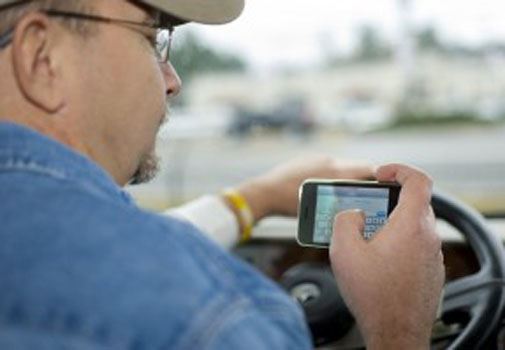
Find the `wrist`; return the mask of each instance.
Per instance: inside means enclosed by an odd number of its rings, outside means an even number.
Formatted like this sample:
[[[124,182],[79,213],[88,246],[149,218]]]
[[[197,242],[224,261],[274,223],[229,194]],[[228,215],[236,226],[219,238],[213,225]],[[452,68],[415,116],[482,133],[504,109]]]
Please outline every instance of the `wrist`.
[[[248,241],[252,235],[252,230],[255,223],[255,220],[249,204],[246,198],[237,190],[232,188],[232,189],[225,190],[222,194],[222,198],[228,207],[233,213],[235,215],[236,221],[238,224],[238,235],[239,241],[244,242]]]
[[[412,341],[403,339],[374,339],[366,342],[367,346],[365,347],[370,350],[385,350],[394,349],[417,350],[426,350],[430,349],[430,344],[429,339],[427,340]]]
[[[247,182],[240,185],[237,190],[245,199],[249,205],[250,208],[253,215],[254,221],[256,223],[262,219],[272,214],[271,206],[270,205],[273,199],[271,198],[272,194],[267,185],[260,180],[252,180]]]
[[[391,349],[425,350],[430,349],[430,337],[431,331],[427,334],[415,334],[406,330],[402,329],[402,327],[397,328],[395,327],[391,327],[382,331],[376,331],[372,334],[365,336],[365,341],[368,349],[374,350]]]

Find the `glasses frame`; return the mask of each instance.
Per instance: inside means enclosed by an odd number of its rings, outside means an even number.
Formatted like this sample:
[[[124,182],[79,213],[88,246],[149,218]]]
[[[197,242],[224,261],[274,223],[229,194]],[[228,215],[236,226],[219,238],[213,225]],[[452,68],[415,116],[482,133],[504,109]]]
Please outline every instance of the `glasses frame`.
[[[170,54],[175,26],[171,24],[161,25],[158,23],[141,22],[123,19],[113,18],[108,17],[82,13],[61,11],[57,10],[48,9],[38,11],[49,16],[56,17],[69,18],[92,21],[123,26],[132,30],[132,26],[142,27],[150,29],[154,29],[158,32],[166,30],[168,33],[168,38],[166,48],[159,49],[157,46],[155,49],[160,57],[158,58],[159,62],[167,64],[170,58]],[[14,32],[14,28],[13,28],[0,35],[0,50],[8,46],[12,40],[12,36]],[[166,50],[164,55],[162,50]]]

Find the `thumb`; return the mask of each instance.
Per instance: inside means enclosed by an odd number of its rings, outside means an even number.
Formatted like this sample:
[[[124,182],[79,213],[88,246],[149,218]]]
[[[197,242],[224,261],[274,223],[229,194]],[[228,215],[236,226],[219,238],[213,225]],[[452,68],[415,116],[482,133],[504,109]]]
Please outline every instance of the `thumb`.
[[[366,243],[363,237],[363,235],[365,224],[365,215],[363,211],[359,210],[347,210],[349,211],[344,211],[338,214],[335,219],[333,229],[333,233],[330,245],[330,256],[332,260],[339,260],[350,254],[351,255],[361,248]]]

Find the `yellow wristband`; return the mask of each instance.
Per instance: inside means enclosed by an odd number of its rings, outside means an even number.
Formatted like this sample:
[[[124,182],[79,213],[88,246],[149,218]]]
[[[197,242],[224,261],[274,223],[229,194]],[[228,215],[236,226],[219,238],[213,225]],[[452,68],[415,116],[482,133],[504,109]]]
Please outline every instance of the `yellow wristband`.
[[[239,217],[240,225],[242,229],[240,236],[240,241],[243,242],[247,241],[251,238],[252,234],[252,230],[254,225],[254,217],[251,209],[245,198],[237,191],[233,189],[230,189],[223,192],[223,195],[229,202],[232,205]]]

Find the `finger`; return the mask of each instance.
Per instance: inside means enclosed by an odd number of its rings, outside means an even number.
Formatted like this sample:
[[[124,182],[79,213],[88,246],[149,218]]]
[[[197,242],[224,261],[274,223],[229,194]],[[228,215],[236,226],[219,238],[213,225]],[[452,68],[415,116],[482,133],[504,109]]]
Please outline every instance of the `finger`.
[[[399,199],[399,207],[412,207],[425,208],[431,202],[432,186],[432,179],[424,172],[414,167],[400,164],[389,164],[378,168],[376,174],[378,181],[397,181],[402,187]]]
[[[367,165],[356,166],[356,167],[353,171],[353,177],[354,179],[367,180],[371,180],[375,179],[375,172],[376,166],[367,164]]]
[[[366,243],[363,237],[363,233],[365,225],[365,214],[359,210],[350,210],[339,213],[336,217],[334,222],[333,233],[330,245],[330,257],[332,261],[338,264],[339,261],[346,261],[348,255],[356,255]]]

